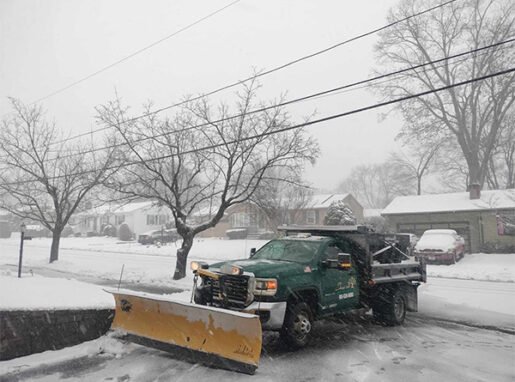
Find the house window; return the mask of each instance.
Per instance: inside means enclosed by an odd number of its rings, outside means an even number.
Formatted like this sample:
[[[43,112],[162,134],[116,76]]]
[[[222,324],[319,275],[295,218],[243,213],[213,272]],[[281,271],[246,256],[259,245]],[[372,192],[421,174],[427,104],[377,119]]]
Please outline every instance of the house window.
[[[119,225],[125,222],[125,215],[117,215],[115,218],[115,224],[118,225]]]
[[[146,215],[147,226],[148,225],[161,225],[161,226],[166,224],[168,220],[168,216],[166,215]]]
[[[167,215],[160,215],[158,216],[159,220],[159,225],[164,225],[166,224],[168,219],[167,220]]]
[[[249,227],[250,219],[248,214],[244,212],[239,212],[231,215],[230,219],[231,225],[232,228],[245,227]]]
[[[147,225],[157,225],[156,216],[157,215],[147,215],[146,218],[147,221],[146,222]]]
[[[306,224],[310,224],[311,225],[316,224],[316,211],[312,210],[308,210],[307,212],[306,210]]]

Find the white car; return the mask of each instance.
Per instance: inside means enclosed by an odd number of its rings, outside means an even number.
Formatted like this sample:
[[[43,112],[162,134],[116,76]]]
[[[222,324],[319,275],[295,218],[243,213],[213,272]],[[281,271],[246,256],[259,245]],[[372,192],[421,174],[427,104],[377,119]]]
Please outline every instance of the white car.
[[[415,250],[414,251],[415,257],[425,259],[427,263],[453,264],[464,257],[465,245],[465,241],[455,230],[447,229],[432,229],[424,232],[423,234],[415,246]]]

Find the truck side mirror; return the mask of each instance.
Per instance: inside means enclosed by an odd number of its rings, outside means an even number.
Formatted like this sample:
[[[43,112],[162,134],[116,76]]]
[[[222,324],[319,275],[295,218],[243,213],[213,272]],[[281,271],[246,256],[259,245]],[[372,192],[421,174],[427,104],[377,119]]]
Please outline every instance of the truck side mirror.
[[[346,270],[352,268],[351,255],[347,253],[338,253],[338,268]]]
[[[250,258],[251,258],[255,255],[256,251],[256,248],[251,248],[250,251]]]

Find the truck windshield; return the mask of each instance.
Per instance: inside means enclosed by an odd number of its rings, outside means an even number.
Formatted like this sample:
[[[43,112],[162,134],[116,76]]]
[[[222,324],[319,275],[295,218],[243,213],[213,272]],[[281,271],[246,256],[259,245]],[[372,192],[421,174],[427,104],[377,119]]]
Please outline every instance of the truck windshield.
[[[256,259],[277,260],[304,263],[311,261],[319,249],[320,243],[309,241],[275,240],[277,241],[272,241],[263,246],[252,258]]]

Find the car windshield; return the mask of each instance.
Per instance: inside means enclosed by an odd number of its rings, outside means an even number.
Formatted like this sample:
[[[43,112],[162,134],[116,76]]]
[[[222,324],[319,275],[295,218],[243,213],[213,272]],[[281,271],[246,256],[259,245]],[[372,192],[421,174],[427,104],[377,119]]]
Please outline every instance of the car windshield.
[[[259,250],[253,257],[253,259],[275,260],[305,263],[311,261],[319,249],[321,243],[304,240],[292,241],[294,240],[276,240],[268,243]]]
[[[433,234],[428,235],[424,234],[418,242],[417,244],[417,248],[440,247],[445,247],[454,245],[455,240],[452,235],[440,234]]]

